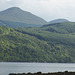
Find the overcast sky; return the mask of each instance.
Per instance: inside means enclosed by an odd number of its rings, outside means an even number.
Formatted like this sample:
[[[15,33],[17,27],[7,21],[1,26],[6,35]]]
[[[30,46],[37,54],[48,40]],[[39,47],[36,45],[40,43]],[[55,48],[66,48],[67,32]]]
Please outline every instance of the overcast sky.
[[[0,0],[0,11],[1,11],[8,8],[12,7],[16,7],[14,6],[19,7],[22,9],[26,11],[28,11],[46,20],[47,21],[49,21],[55,19],[62,18],[67,19],[71,21],[74,21],[75,23],[75,0]]]

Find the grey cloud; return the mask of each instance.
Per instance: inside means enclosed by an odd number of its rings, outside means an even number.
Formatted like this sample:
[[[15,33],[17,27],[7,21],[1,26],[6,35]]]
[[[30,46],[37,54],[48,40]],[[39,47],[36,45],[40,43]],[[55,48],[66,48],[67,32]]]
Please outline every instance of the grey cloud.
[[[0,0],[0,11],[6,9],[10,7],[12,7],[16,6],[21,8],[26,11],[32,12],[32,13],[45,19],[45,20],[49,20],[48,21],[52,19],[59,18],[63,18],[68,19],[74,21],[75,21],[75,15],[74,17],[75,11],[75,0]]]

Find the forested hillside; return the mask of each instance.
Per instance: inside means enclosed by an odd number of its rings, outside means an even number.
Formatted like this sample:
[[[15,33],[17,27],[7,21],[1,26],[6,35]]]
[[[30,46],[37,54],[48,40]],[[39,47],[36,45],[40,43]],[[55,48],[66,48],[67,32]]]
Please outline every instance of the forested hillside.
[[[10,61],[15,62],[13,61],[18,62],[16,61],[23,62],[75,62],[75,23],[71,23],[70,22],[66,23],[59,23],[46,25],[40,28],[37,27],[37,28],[32,27],[20,28],[15,29],[6,27],[4,26],[0,26],[0,61],[7,61],[12,62]]]

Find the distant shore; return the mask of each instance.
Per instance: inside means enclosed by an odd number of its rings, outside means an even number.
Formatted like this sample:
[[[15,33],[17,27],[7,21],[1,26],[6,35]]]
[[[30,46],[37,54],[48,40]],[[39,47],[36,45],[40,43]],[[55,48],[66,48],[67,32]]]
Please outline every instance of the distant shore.
[[[28,72],[30,73],[11,73],[8,75],[75,75],[75,72],[70,72],[66,71],[64,72],[56,72],[52,73],[54,72],[50,73],[41,73],[43,72],[32,73]]]

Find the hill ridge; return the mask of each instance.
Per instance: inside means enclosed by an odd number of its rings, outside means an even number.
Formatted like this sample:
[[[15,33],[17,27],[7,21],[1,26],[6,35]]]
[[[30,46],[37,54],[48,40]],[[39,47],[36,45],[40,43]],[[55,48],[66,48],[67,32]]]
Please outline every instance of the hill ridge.
[[[64,19],[58,18],[60,19],[55,19],[49,22],[50,23],[58,23],[67,22],[71,22],[69,21],[70,20]]]
[[[0,12],[0,20],[9,21],[14,22],[18,22],[22,23],[31,24],[39,25],[48,24],[46,23],[48,22],[43,19],[29,12],[23,10],[17,7],[11,7],[13,8],[9,8],[5,10]]]

